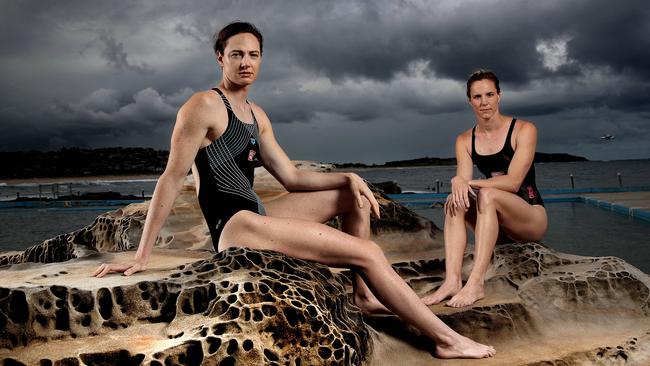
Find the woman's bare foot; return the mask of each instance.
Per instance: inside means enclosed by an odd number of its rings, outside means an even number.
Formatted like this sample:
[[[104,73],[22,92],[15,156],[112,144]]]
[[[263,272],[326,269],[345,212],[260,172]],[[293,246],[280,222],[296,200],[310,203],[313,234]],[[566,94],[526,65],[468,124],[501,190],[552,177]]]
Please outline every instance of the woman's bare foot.
[[[483,284],[472,284],[468,282],[460,291],[447,302],[447,305],[456,308],[463,307],[471,305],[485,296]]]
[[[441,344],[436,344],[436,356],[440,358],[482,358],[491,357],[496,354],[496,350],[491,346],[484,345],[476,342],[466,337],[459,335],[459,338],[452,344],[447,345]]]
[[[462,283],[459,281],[449,281],[445,280],[441,286],[434,293],[424,297],[421,300],[427,305],[432,305],[437,304],[446,299],[455,295],[460,291],[462,287]]]
[[[356,291],[353,295],[353,300],[355,305],[360,308],[364,315],[383,314],[393,314],[390,310],[385,307],[372,293],[366,294],[360,294]]]

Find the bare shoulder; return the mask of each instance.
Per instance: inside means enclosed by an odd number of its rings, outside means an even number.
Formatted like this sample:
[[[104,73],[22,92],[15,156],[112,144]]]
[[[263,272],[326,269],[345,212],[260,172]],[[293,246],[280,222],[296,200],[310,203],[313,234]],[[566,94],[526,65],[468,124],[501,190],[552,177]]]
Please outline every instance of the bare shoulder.
[[[218,96],[215,97],[215,93],[211,91],[200,91],[195,93],[183,104],[179,110],[179,116],[186,116],[197,117],[205,115],[219,115],[215,112],[225,111],[225,106]]]
[[[514,136],[513,147],[516,151],[520,145],[521,146],[535,147],[537,142],[537,130],[535,126],[532,122],[518,119],[513,134]]]
[[[456,144],[467,147],[471,145],[471,143],[472,129],[468,129],[457,136],[456,140]]]
[[[518,135],[516,136],[528,137],[532,137],[536,136],[537,132],[537,129],[535,125],[531,122],[526,120],[518,119],[515,127],[515,131],[514,132]]]

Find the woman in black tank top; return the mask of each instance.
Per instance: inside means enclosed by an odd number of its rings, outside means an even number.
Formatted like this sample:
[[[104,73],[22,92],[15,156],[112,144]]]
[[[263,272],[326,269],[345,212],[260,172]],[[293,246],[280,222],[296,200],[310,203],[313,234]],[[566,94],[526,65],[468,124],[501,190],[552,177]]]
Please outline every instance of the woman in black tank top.
[[[444,229],[446,261],[446,279],[437,291],[422,299],[427,305],[435,304],[451,297],[447,304],[453,307],[469,306],[485,296],[484,286],[494,247],[497,242],[524,242],[541,240],[547,229],[547,218],[542,199],[536,186],[533,161],[535,153],[537,134],[535,126],[530,122],[502,115],[499,110],[500,92],[498,77],[490,71],[479,70],[471,75],[467,83],[467,96],[476,116],[476,126],[458,136],[456,142],[457,174],[451,181],[452,191],[445,204],[445,222]],[[464,286],[461,277],[462,262],[467,242],[466,225],[475,231],[474,263],[471,273]],[[485,175],[485,179],[473,179],[473,164]]]

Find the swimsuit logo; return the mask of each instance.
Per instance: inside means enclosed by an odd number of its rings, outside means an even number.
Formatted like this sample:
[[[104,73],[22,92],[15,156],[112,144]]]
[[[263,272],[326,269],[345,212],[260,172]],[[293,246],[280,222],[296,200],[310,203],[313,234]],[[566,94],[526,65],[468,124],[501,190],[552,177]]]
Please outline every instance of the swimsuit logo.
[[[249,150],[248,161],[251,161],[252,162],[255,155],[256,155],[256,151],[252,150]]]
[[[529,199],[534,199],[535,197],[535,193],[531,186],[527,186],[528,195]]]
[[[250,138],[251,144],[254,145],[256,144],[256,139],[254,138]]]
[[[215,229],[216,229],[218,230],[221,224],[221,220],[222,219],[218,220],[217,224],[215,225]]]
[[[505,174],[505,173],[501,171],[497,171],[499,172],[491,172],[491,176],[493,177],[506,175]]]

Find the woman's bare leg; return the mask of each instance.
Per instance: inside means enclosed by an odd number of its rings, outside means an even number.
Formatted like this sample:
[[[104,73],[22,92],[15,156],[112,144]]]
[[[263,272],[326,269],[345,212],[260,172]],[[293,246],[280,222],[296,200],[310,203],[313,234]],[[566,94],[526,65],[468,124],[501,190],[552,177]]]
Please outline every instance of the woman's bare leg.
[[[325,225],[303,220],[263,216],[247,211],[240,211],[227,222],[220,238],[219,250],[234,246],[240,246],[259,249],[270,249],[295,257],[315,261],[332,266],[354,268],[361,272],[366,282],[382,303],[405,321],[419,329],[423,334],[436,342],[436,354],[442,358],[456,358],[460,357],[477,358],[489,357],[495,354],[495,350],[491,347],[477,343],[455,332],[434,315],[394,270],[386,259],[380,247],[372,241],[355,237]]]
[[[543,207],[529,204],[520,197],[512,193],[492,188],[482,188],[478,195],[478,205],[475,235],[475,255],[473,268],[466,284],[447,304],[453,307],[459,307],[468,306],[484,297],[484,286],[485,276],[492,257],[493,251],[499,235],[500,227],[506,234],[514,239],[522,241],[534,241],[541,240],[547,228],[547,221],[546,212]]]
[[[427,305],[437,304],[444,300],[457,294],[462,289],[462,282],[461,275],[463,258],[467,243],[467,226],[474,227],[476,220],[476,205],[474,200],[470,200],[471,204],[467,212],[456,207],[454,212],[448,212],[446,209],[444,226],[445,262],[445,267],[446,273],[444,283],[433,293],[421,299]]]
[[[293,192],[269,202],[265,206],[268,215],[274,217],[294,218],[321,223],[325,223],[338,215],[342,215],[342,231],[358,238],[365,239],[370,239],[370,204],[365,197],[362,197],[364,204],[361,208],[356,204],[357,201],[347,186],[341,189],[307,192]],[[380,303],[357,272],[352,270],[353,296],[354,302],[365,314],[390,313],[388,309]]]

